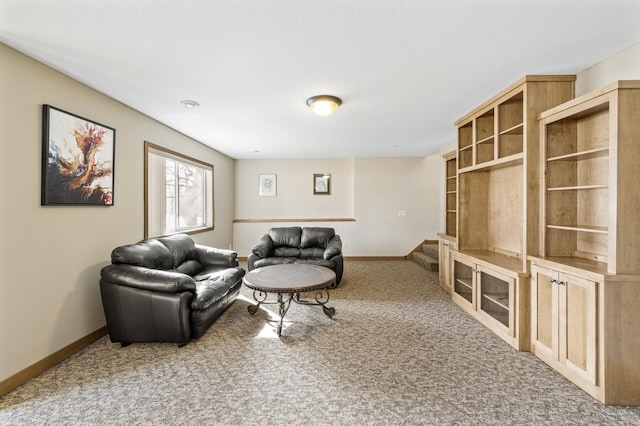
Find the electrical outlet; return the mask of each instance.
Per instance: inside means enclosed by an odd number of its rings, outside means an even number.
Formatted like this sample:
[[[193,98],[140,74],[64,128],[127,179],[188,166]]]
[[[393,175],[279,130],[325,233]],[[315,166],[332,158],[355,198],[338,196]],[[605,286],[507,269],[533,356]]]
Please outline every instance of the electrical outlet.
[[[405,210],[399,210],[398,212],[398,216],[404,217],[407,216],[407,211]]]
[[[348,243],[344,242],[343,244],[343,248],[346,249],[348,247]]]

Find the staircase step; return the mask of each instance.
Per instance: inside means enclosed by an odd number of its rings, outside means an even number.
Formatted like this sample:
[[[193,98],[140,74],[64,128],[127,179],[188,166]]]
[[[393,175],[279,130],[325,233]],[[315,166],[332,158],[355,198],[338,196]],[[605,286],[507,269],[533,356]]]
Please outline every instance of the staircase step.
[[[439,269],[439,264],[438,260],[433,258],[426,254],[418,252],[414,252],[412,258],[413,261],[425,269],[429,271],[437,272]]]
[[[438,260],[439,258],[439,245],[436,243],[428,243],[422,245],[422,249],[423,253],[432,258]]]

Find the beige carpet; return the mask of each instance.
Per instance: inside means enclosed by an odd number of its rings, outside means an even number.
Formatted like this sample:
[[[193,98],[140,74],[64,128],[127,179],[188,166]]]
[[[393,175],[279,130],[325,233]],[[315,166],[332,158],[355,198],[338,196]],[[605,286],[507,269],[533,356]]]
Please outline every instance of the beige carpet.
[[[203,337],[182,348],[169,344],[134,344],[124,349],[105,338],[0,399],[0,425],[47,424],[109,424],[320,425],[511,424],[640,424],[640,408],[604,407],[529,353],[518,353],[451,302],[437,285],[437,273],[427,272],[412,262],[346,262],[343,284],[331,294],[330,304],[338,311],[333,319],[327,318],[318,307],[291,305],[281,339],[275,334],[276,307],[271,305],[252,316],[246,311],[252,294],[243,288],[243,298],[234,303]]]

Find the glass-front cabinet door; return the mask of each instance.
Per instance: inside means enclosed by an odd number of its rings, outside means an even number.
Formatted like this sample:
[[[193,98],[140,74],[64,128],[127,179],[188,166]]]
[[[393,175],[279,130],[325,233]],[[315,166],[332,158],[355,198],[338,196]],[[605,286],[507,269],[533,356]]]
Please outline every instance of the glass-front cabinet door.
[[[480,314],[493,320],[498,324],[504,326],[507,333],[511,337],[515,336],[515,278],[510,277],[479,265],[477,268],[478,277],[477,286],[479,295],[478,300],[478,310]]]
[[[452,299],[465,309],[471,312],[475,311],[475,286],[476,264],[466,259],[452,251],[451,255],[452,287]]]

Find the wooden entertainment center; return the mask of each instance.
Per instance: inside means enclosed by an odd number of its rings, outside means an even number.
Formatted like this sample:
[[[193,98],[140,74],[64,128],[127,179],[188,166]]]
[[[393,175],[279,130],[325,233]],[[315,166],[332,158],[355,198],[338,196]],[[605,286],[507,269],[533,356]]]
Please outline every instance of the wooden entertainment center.
[[[640,405],[640,177],[633,172],[640,160],[640,81],[621,81],[574,99],[574,76],[526,76],[455,122],[458,130],[457,150],[445,155],[446,207],[446,232],[440,234],[440,277],[442,289],[451,293],[452,300],[516,349],[531,352],[601,402],[616,405]]]

